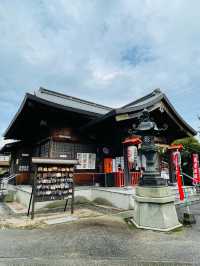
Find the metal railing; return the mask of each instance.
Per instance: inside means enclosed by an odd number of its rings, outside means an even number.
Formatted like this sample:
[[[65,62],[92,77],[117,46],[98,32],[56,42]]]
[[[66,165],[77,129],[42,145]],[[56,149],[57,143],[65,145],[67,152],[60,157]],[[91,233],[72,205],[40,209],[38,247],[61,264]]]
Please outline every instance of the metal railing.
[[[0,161],[4,161],[9,162],[10,158],[10,156],[4,155],[0,155]]]
[[[194,178],[189,175],[183,172],[182,171],[183,176],[185,176],[192,180],[194,180],[192,179]]]
[[[15,179],[18,174],[13,174],[9,176],[4,176],[0,178],[0,191],[7,190],[9,181],[13,180],[14,179]]]
[[[113,187],[125,187],[124,172],[122,171],[119,172],[109,173],[93,173],[95,172],[74,173],[74,182],[76,186],[94,186]],[[140,172],[130,172],[130,185],[133,186],[137,185],[139,181],[141,174]]]
[[[193,186],[195,187],[196,191],[196,193],[200,194],[200,183],[193,182]],[[187,174],[183,172],[183,174],[182,172],[183,176],[185,176],[191,180],[194,181],[194,178]]]

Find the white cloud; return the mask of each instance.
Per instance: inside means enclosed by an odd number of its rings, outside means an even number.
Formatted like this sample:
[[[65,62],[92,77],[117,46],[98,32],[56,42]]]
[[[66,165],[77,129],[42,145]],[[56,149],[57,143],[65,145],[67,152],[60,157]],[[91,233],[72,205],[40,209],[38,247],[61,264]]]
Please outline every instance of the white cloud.
[[[79,0],[75,1],[57,0],[48,1],[44,0],[27,1],[23,0],[14,0],[12,1],[1,1],[0,6],[0,55],[1,59],[0,66],[1,75],[0,80],[0,117],[3,121],[0,129],[1,133],[8,124],[27,90],[33,90],[40,86],[48,87],[69,94],[113,106],[120,106],[158,87],[166,91],[175,106],[185,118],[196,127],[196,116],[199,111],[199,103],[197,97],[200,91],[199,69],[200,65],[200,24],[199,17],[200,1],[189,1],[175,0],[171,1],[155,0],[121,0],[117,1],[113,0]],[[191,109],[188,113],[188,105]]]

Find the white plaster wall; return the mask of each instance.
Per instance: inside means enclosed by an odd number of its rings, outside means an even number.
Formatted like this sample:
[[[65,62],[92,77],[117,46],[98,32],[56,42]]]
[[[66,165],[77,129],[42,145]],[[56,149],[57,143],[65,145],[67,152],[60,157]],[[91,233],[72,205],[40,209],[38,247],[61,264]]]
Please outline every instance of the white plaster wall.
[[[133,194],[134,193],[121,190],[123,191],[117,192],[120,190],[118,189],[101,188],[89,187],[77,187],[79,188],[75,188],[75,199],[78,197],[82,197],[89,201],[92,201],[98,198],[99,199],[103,199],[109,202],[115,207],[123,209],[133,209],[134,207],[134,203]],[[27,186],[17,186],[19,187],[15,187],[16,193],[16,200],[25,206],[28,207],[31,194],[31,187]],[[37,202],[35,206],[36,209],[44,208],[46,206],[51,203],[52,203],[52,201],[48,201],[46,202]]]
[[[98,199],[102,199],[107,201],[115,207],[128,210],[129,209],[134,209],[134,200],[133,196],[136,190],[132,189],[128,190],[121,188],[108,188],[88,187],[76,187],[75,190],[75,201],[77,197],[82,197],[89,201],[93,201],[98,198]],[[13,190],[16,191],[15,200],[19,202],[28,208],[30,198],[31,194],[31,186],[13,186],[9,185],[9,190]],[[51,203],[53,202],[51,201],[47,201],[49,202],[38,202],[35,206],[36,209],[44,208],[46,206]],[[187,189],[189,193],[189,199],[192,195],[193,197],[196,193],[196,192],[193,187],[187,187]],[[176,187],[172,187],[173,192],[174,196],[175,194],[178,201],[179,195],[176,193],[178,193],[178,189]]]
[[[84,197],[86,200],[91,201],[92,201],[92,188],[90,187],[81,187],[83,188],[79,187],[81,188],[75,188],[75,190],[74,194],[75,198],[78,197]]]
[[[13,186],[11,187],[10,185],[10,189],[15,190],[16,195],[15,196],[15,200],[28,208],[31,194],[31,187],[29,186],[16,186],[18,187]],[[82,187],[84,188],[79,188],[75,189],[75,198],[78,197],[84,197],[86,200],[91,201],[92,201],[92,192],[91,188],[87,187]],[[38,202],[35,204],[35,208],[38,209],[44,208],[46,206],[51,203],[53,202],[51,201],[48,201],[44,202]],[[56,202],[55,200],[54,202]],[[59,200],[58,202],[60,202]]]
[[[92,200],[95,200],[96,198],[100,198],[104,199],[108,201],[115,207],[128,210],[128,209],[132,209],[134,208],[134,204],[133,193],[123,193],[115,192],[111,190],[107,190],[99,189],[94,188],[92,191]]]

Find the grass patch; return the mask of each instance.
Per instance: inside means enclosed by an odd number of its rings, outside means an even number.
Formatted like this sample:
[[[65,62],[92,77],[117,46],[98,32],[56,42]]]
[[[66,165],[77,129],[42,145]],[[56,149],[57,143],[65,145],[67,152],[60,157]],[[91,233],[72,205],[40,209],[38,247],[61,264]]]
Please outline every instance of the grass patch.
[[[106,205],[112,207],[113,207],[112,203],[109,201],[103,198],[98,197],[94,199],[93,202],[94,203],[101,205]]]
[[[50,209],[57,208],[64,208],[66,201],[67,200],[57,200],[57,201],[50,203],[43,208],[47,209],[46,208]],[[76,198],[75,196],[74,203],[77,204],[87,204],[91,202],[84,197],[82,196],[77,196]],[[71,201],[69,198],[68,205],[69,207],[71,203]]]
[[[134,217],[130,217],[122,219],[124,220],[128,227],[128,228],[132,230],[137,229],[137,228],[133,222],[132,223],[132,218]]]
[[[8,191],[8,193],[7,194],[3,196],[3,202],[9,202],[7,203],[12,202],[14,201],[14,199],[15,193],[12,191]]]
[[[49,209],[56,208],[62,208],[60,207],[64,208],[65,204],[66,201],[65,200],[61,200],[57,201],[50,203],[44,207]]]
[[[78,196],[76,197],[75,198],[75,204],[86,204],[91,203],[86,197],[82,196]]]
[[[181,233],[182,232],[184,227],[182,226],[177,228],[176,228],[168,232],[165,233],[169,234],[176,233]]]

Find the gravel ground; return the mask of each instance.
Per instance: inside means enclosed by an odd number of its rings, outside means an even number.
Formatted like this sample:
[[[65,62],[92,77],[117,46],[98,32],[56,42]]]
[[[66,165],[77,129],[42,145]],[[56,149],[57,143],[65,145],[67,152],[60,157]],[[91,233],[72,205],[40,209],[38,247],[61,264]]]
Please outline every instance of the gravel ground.
[[[110,215],[105,211],[101,217],[89,218],[66,224],[54,225],[36,229],[8,229],[0,230],[0,265],[146,265],[200,265],[200,204],[196,204],[191,207],[192,212],[196,214],[197,224],[190,227],[185,227],[181,230],[171,233],[165,233],[141,230],[128,226],[115,212]],[[0,204],[0,214],[2,209]]]

